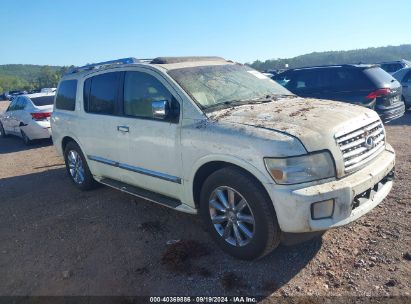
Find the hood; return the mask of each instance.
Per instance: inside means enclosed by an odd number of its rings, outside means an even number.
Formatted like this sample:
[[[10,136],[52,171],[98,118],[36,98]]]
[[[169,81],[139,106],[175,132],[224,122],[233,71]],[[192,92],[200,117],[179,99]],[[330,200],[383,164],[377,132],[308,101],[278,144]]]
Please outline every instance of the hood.
[[[378,113],[360,106],[339,102],[325,100],[302,98],[283,98],[278,100],[267,103],[236,106],[231,108],[216,111],[208,113],[209,119],[216,122],[232,123],[267,129],[287,134],[299,139],[305,147],[308,152],[322,150],[326,149],[336,153],[338,147],[334,138],[335,133],[354,126],[358,124],[362,126],[367,121],[371,119],[378,119]]]

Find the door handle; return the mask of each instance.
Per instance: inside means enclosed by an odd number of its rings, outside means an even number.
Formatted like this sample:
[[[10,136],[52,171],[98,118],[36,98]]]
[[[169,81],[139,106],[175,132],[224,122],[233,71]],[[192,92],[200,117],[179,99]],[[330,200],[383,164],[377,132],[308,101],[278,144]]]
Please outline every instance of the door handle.
[[[127,126],[117,126],[117,130],[121,132],[129,132],[129,127]]]

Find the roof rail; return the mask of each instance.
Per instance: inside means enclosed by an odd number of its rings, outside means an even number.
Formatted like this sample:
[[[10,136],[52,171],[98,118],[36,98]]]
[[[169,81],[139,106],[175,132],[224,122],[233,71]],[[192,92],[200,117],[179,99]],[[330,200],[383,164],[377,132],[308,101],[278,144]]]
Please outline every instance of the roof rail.
[[[71,70],[67,72],[67,74],[71,74],[76,73],[83,71],[97,69],[113,65],[131,64],[134,63],[146,62],[150,60],[151,59],[137,59],[133,57],[128,57],[130,58],[125,58],[108,61],[90,64],[83,66],[74,68]]]

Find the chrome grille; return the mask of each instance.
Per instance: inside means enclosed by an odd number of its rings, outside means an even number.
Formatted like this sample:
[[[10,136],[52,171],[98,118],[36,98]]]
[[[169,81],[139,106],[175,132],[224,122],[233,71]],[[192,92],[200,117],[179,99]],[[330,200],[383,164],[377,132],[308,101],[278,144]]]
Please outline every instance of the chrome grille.
[[[385,148],[385,130],[380,120],[377,120],[357,129],[343,133],[337,133],[335,137],[338,145],[342,153],[344,161],[345,172],[348,173],[355,171],[377,156]]]

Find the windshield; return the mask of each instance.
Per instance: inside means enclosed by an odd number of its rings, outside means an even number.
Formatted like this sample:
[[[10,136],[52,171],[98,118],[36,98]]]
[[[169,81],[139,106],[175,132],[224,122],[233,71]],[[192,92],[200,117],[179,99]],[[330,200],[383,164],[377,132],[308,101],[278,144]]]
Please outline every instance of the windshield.
[[[211,66],[206,66],[190,67],[171,70],[167,73],[204,109],[237,102],[251,102],[260,99],[274,98],[278,96],[293,95],[293,94],[274,81],[255,70],[249,67],[241,65],[215,65]]]

